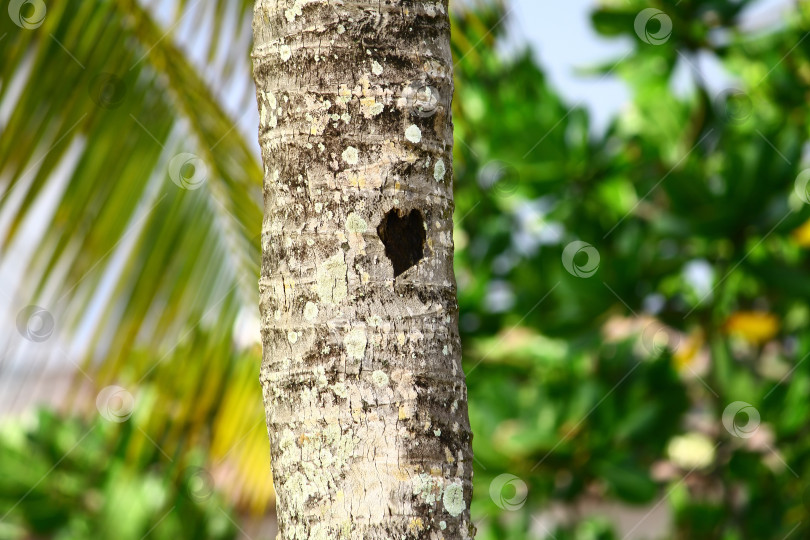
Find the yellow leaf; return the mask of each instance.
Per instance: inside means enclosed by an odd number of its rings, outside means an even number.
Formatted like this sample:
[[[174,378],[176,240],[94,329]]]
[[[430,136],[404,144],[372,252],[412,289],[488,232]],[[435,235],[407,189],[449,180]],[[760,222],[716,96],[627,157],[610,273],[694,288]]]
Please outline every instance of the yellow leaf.
[[[792,236],[794,240],[799,246],[804,247],[810,247],[810,220],[808,220],[796,229],[792,231]]]
[[[724,330],[729,334],[738,336],[753,344],[758,345],[765,343],[774,337],[779,330],[780,324],[776,316],[770,313],[754,311],[742,311],[733,314],[728,318],[724,326]]]
[[[703,332],[697,331],[691,334],[687,337],[677,346],[673,355],[673,361],[677,370],[680,372],[690,367],[694,362],[703,345],[704,341]]]

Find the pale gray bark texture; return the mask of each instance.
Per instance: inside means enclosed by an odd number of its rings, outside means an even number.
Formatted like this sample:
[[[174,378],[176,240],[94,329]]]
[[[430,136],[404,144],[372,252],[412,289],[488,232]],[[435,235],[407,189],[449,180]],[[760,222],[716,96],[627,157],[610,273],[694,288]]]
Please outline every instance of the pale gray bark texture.
[[[452,197],[452,65],[447,0],[258,0],[254,10],[254,68],[261,122],[260,139],[264,169],[265,215],[262,238],[263,257],[260,284],[264,357],[261,373],[282,539],[462,539],[474,536],[468,509],[472,493],[472,450],[457,320],[456,284],[453,272]]]

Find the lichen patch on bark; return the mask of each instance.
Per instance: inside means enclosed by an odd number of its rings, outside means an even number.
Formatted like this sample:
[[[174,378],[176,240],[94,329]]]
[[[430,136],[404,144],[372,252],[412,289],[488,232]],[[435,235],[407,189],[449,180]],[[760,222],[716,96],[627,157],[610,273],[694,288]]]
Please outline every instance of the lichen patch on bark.
[[[364,358],[367,342],[367,337],[365,331],[362,329],[354,329],[345,335],[343,342],[345,346],[347,355],[352,359],[356,360],[360,360]]]
[[[407,140],[415,144],[420,143],[422,139],[422,135],[421,130],[418,126],[414,125],[410,125],[405,131],[405,136]]]

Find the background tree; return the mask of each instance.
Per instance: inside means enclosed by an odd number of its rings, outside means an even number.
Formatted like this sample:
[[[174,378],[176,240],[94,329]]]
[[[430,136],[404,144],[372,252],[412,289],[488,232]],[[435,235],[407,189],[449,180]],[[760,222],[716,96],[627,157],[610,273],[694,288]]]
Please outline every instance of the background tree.
[[[261,374],[278,502],[277,511],[282,538],[472,538],[470,516],[472,453],[458,326],[452,235],[452,63],[447,2],[342,3],[260,0],[255,7],[253,57],[261,124],[259,137],[265,172],[265,217],[263,222],[261,296],[264,359]]]

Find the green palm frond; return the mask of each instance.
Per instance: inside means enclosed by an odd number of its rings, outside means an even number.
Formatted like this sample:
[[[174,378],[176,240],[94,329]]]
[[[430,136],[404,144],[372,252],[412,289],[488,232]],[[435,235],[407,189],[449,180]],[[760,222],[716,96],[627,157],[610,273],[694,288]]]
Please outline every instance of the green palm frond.
[[[261,172],[252,148],[189,59],[137,1],[99,1],[78,3],[62,2],[50,7],[40,28],[21,29],[9,18],[0,18],[2,87],[0,99],[14,104],[0,136],[0,160],[4,182],[0,211],[10,216],[0,246],[8,256],[19,241],[32,242],[30,231],[23,240],[20,233],[31,219],[40,223],[38,245],[24,265],[24,275],[16,300],[24,305],[38,303],[53,314],[60,331],[68,335],[92,323],[87,357],[105,357],[104,371],[112,375],[134,345],[148,343],[156,353],[169,350],[197,321],[230,332],[239,309],[252,308],[258,265],[258,237],[261,219]],[[247,1],[229,8],[224,1],[211,4],[220,33],[225,20],[244,17]],[[216,56],[217,41],[210,39],[207,56]],[[53,200],[47,211],[38,206],[45,197]],[[177,9],[192,9],[192,3],[178,2]]]
[[[238,427],[262,417],[258,382],[254,392],[245,392],[246,367],[257,366],[256,353],[242,354],[234,344],[238,315],[256,313],[262,174],[252,136],[256,105],[249,74],[250,2],[203,1],[151,2],[95,0],[49,3],[40,27],[25,28],[0,15],[0,194],[0,253],[4,264],[0,274],[10,319],[30,303],[42,306],[54,317],[54,336],[33,348],[14,332],[0,364],[0,383],[16,401],[31,397],[13,387],[36,387],[61,365],[24,357],[20,354],[70,356],[83,363],[70,392],[80,410],[93,407],[98,389],[114,382],[125,386],[148,413],[132,416],[140,431],[127,442],[126,452],[132,463],[147,463],[170,456],[179,459],[192,448],[208,448],[216,436],[221,460],[245,461],[247,450],[240,429],[225,435],[212,427],[230,393],[239,391],[250,400],[228,410]],[[258,489],[252,498],[239,494],[232,500],[259,510],[272,500],[272,491]],[[250,475],[269,487],[267,462],[262,471],[246,471],[237,462],[237,484]],[[212,34],[201,42],[195,28],[207,28]],[[20,381],[14,365],[27,364]]]

